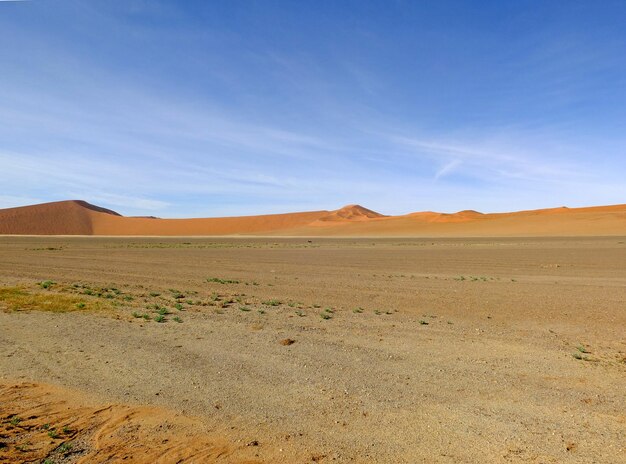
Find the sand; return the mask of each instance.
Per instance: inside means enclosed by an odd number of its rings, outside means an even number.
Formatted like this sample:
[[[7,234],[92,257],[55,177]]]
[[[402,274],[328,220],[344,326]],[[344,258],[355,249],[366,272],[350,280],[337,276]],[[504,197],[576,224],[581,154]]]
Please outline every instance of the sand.
[[[0,383],[20,386],[0,389],[3,432],[14,413],[25,416],[24,425],[43,423],[46,404],[60,415],[59,396],[41,397],[49,388],[68,398],[81,438],[76,446],[103,460],[90,425],[108,423],[94,411],[111,404],[113,416],[121,411],[150,411],[151,422],[110,434],[107,447],[118,457],[134,452],[127,444],[150,439],[165,451],[202,443],[197,452],[224,448],[216,462],[460,463],[614,463],[626,461],[626,342],[623,329],[626,325],[626,241],[625,237],[583,238],[409,239],[1,237],[0,242],[0,278],[3,288],[14,288],[42,298],[63,295],[84,299],[85,307],[62,313],[14,308],[0,291]],[[44,454],[54,447],[41,432],[29,439],[14,433],[1,439],[0,458],[20,456],[16,447],[29,441]],[[169,311],[159,324],[154,304]],[[67,416],[57,415],[54,423],[64,424]],[[78,462],[82,457],[69,455],[66,462]],[[47,290],[36,283],[53,280]]]
[[[226,462],[245,464],[253,464],[259,461],[236,457],[234,446],[227,441],[210,433],[202,422],[160,408],[96,403],[80,392],[54,386],[22,382],[15,384],[0,384],[0,416],[4,419],[0,424],[0,431],[5,447],[0,449],[0,459],[4,462],[40,462],[46,459],[52,462],[105,463],[123,461],[145,464],[187,462],[209,463]]]
[[[0,234],[43,235],[159,236],[263,235],[292,236],[444,237],[535,236],[590,236],[626,234],[626,205],[603,206],[584,208],[557,208],[509,213],[483,214],[471,210],[450,214],[430,212],[421,212],[398,216],[386,216],[358,205],[350,205],[338,210],[237,217],[185,219],[162,219],[150,217],[124,217],[112,211],[101,208],[82,201],[65,201],[31,206],[0,210]]]

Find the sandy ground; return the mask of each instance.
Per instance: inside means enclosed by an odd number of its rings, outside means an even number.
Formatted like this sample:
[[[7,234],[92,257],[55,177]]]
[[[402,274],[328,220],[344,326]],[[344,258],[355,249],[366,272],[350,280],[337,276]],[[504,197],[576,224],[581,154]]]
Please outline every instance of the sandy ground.
[[[100,457],[93,433],[104,421],[92,412],[109,404],[116,411],[149,409],[150,422],[135,436],[171,440],[176,450],[185,442],[200,444],[196,452],[224,449],[213,457],[218,462],[294,462],[461,463],[465,462],[626,463],[626,238],[545,239],[313,239],[141,239],[0,237],[0,278],[3,286],[43,298],[66,294],[84,300],[84,307],[69,312],[19,311],[0,293],[0,349],[1,460],[13,463],[28,440],[20,426],[40,426],[44,410],[58,411],[58,396],[45,399],[36,392],[51,390],[83,399],[69,405],[85,411],[78,448],[84,454],[61,453],[55,443],[45,445],[34,439],[27,447],[54,451],[47,455],[62,462],[80,462],[87,453]],[[133,453],[122,432],[110,436],[108,449]],[[155,429],[157,423],[177,423],[165,433]],[[159,308],[167,310],[162,323],[155,322]],[[207,462],[189,455],[186,462]],[[46,290],[38,282],[53,280]],[[16,416],[25,421],[11,425]],[[60,415],[59,426],[69,418]]]

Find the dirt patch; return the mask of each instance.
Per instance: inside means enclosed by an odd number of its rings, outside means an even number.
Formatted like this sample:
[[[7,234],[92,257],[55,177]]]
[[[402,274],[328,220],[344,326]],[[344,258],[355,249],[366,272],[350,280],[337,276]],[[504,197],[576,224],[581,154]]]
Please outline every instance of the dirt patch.
[[[116,404],[92,404],[79,394],[46,385],[30,383],[15,384],[0,384],[0,462],[93,463],[117,462],[125,460],[135,463],[201,462],[206,463],[259,463],[255,460],[237,459],[235,447],[226,440],[196,432],[204,427],[199,421],[157,408],[138,407]]]

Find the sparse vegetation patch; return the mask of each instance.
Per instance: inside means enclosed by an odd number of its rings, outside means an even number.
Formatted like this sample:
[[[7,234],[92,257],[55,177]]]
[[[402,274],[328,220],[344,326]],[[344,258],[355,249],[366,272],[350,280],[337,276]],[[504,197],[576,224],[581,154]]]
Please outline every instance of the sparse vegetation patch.
[[[14,311],[19,311],[34,310],[56,312],[66,312],[84,309],[86,304],[81,298],[72,295],[53,293],[32,293],[20,287],[5,287],[0,289],[0,306],[3,305],[8,309]]]
[[[223,279],[215,277],[211,277],[213,278],[207,278],[207,282],[213,283],[226,284],[239,284],[240,282],[239,280],[233,279]]]

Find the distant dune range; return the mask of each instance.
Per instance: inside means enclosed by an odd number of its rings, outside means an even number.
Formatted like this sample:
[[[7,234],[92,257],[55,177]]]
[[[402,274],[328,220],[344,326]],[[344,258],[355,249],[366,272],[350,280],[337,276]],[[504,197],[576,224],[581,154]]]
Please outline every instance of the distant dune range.
[[[603,206],[580,208],[557,208],[505,213],[484,214],[469,210],[451,214],[431,212],[421,212],[398,216],[386,216],[357,205],[350,205],[334,211],[320,211],[239,217],[181,219],[163,219],[151,217],[124,217],[113,211],[78,200],[71,200],[0,210],[0,234],[41,235],[165,236],[258,235],[296,236],[347,236],[380,237],[505,236],[577,236],[626,235],[626,205]]]

